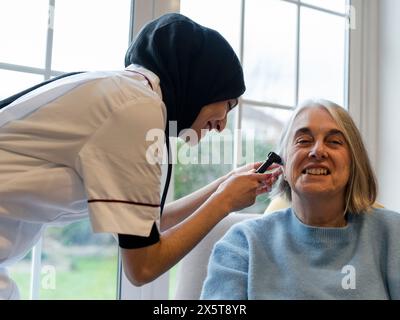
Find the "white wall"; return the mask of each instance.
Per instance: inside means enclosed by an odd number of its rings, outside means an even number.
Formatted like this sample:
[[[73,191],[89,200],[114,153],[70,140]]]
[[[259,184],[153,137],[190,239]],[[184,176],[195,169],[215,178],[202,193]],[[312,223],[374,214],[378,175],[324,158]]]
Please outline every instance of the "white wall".
[[[386,207],[400,212],[400,171],[399,167],[400,163],[400,0],[379,0],[379,93],[378,147],[377,164],[377,174],[380,188],[379,199]]]

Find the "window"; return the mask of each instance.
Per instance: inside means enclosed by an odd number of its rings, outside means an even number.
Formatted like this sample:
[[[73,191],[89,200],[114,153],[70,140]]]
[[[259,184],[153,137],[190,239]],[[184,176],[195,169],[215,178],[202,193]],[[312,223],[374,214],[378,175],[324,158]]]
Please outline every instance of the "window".
[[[229,116],[228,123],[229,134],[219,143],[212,142],[218,135],[210,133],[198,149],[187,149],[178,141],[178,149],[187,159],[204,163],[189,165],[178,163],[175,167],[173,196],[180,197],[219,177],[245,162],[263,160],[268,152],[275,149],[282,127],[299,101],[312,97],[325,97],[347,107],[349,94],[348,81],[349,32],[348,28],[349,10],[347,0],[138,0],[85,0],[5,0],[0,3],[0,37],[2,44],[0,55],[0,100],[27,87],[64,72],[100,69],[119,69],[123,67],[124,54],[130,37],[146,22],[166,12],[179,11],[200,23],[217,30],[229,41],[243,63],[248,88],[239,105]],[[11,271],[21,288],[23,297],[58,299],[114,299],[116,295],[117,249],[115,241],[109,236],[91,235],[89,221],[85,220],[63,227],[51,227],[47,229],[41,243]],[[147,286],[122,293],[124,298],[165,298],[164,291]],[[262,213],[270,201],[265,195],[253,206],[244,211]],[[169,296],[173,298],[174,270],[171,277]],[[221,156],[218,161],[209,156],[210,152]],[[30,258],[34,261],[32,274],[29,268]],[[29,278],[33,274],[31,284],[33,289],[29,289]],[[168,284],[167,275],[160,280]],[[55,272],[55,284],[50,276]],[[126,284],[126,278],[122,283],[122,289]],[[241,138],[236,130],[241,130]]]
[[[237,159],[236,166],[251,161],[263,161],[268,152],[275,149],[283,126],[290,116],[292,109],[301,101],[315,97],[322,97],[347,107],[347,59],[348,53],[347,2],[343,0],[310,0],[306,1],[284,0],[228,0],[212,1],[180,0],[180,12],[202,24],[218,30],[231,44],[241,58],[244,69],[247,90],[242,98],[241,105],[235,115],[231,115],[231,129],[242,129],[242,141],[235,140],[232,145]],[[184,174],[185,182],[211,180],[220,176],[231,169],[227,167],[216,168],[208,171],[209,177],[191,175]],[[269,202],[268,196],[260,196],[255,205],[242,211],[263,213]],[[185,169],[175,170],[175,190],[182,189],[177,183],[181,179],[181,173]]]
[[[179,11],[200,23],[217,30],[229,41],[243,63],[248,90],[242,99],[240,106],[229,115],[227,127],[230,131],[222,148],[220,143],[211,143],[216,134],[210,133],[195,151],[183,146],[181,142],[177,141],[178,155],[182,152],[184,160],[192,159],[191,165],[177,162],[171,182],[172,193],[175,198],[183,196],[228,172],[233,168],[247,161],[263,160],[269,151],[275,149],[282,127],[299,101],[312,95],[331,99],[347,107],[348,87],[348,48],[349,30],[347,29],[348,13],[347,0],[311,0],[307,1],[287,0],[151,0],[137,0],[135,4],[136,12],[134,27],[135,33],[147,21],[167,12]],[[177,269],[176,267],[152,283],[140,288],[133,288],[123,276],[122,285],[123,298],[146,299],[173,299]],[[268,196],[260,197],[256,204],[244,211],[263,213],[269,202]],[[210,148],[214,148],[221,160],[216,164],[211,161]],[[237,132],[237,129],[243,129],[241,139]],[[202,157],[207,160],[200,165],[195,161],[201,161]],[[313,42],[313,38],[318,39],[321,43]],[[330,38],[329,46],[325,39]],[[313,58],[317,63],[313,64]]]
[[[124,55],[129,43],[131,8],[131,0],[87,0],[83,1],[71,0],[7,0],[0,3],[0,37],[2,44],[0,55],[0,78],[2,85],[0,89],[0,99],[4,98],[58,74],[73,71],[122,69],[124,65]],[[88,219],[65,226],[54,226],[46,228],[42,239],[32,252],[10,270],[13,279],[18,283],[22,299],[34,298],[49,299],[115,299],[117,295],[118,250],[116,242],[111,235],[93,234]],[[31,259],[33,268],[30,267]]]

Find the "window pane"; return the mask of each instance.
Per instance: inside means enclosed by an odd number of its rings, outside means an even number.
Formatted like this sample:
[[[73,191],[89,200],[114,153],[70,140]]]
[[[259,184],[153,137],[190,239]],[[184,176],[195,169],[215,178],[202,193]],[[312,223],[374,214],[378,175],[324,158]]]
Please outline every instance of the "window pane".
[[[55,8],[53,61],[52,69],[63,71],[92,70],[103,70],[120,69],[124,67],[124,58],[128,45],[130,14],[130,0],[121,0],[117,1],[105,0],[57,0]]]
[[[197,190],[232,170],[233,164],[233,131],[234,111],[231,111],[228,117],[228,124],[226,129],[222,133],[218,133],[214,130],[208,133],[200,142],[198,146],[189,147],[182,139],[177,139],[177,161],[174,170],[174,198],[178,199]]]
[[[302,0],[302,2],[308,4],[320,7],[326,9],[342,13],[345,13],[346,9],[347,0]]]
[[[22,300],[26,300],[30,298],[30,292],[31,270],[32,262],[31,258],[32,254],[32,249],[23,259],[12,265],[8,269],[9,275],[12,280],[14,280],[18,287],[20,298]]]
[[[25,73],[6,70],[0,68],[0,81],[1,85],[0,88],[0,100],[8,97],[20,91],[44,81],[44,76],[35,74]]]
[[[301,8],[301,15],[300,61],[300,101],[310,98],[319,97],[331,100],[344,106],[345,66],[345,18],[340,17],[315,10],[306,8]]]
[[[41,286],[40,299],[75,299],[79,300],[86,299],[116,299],[117,265],[117,245],[115,240],[112,235],[106,234],[93,234],[88,219],[61,227],[48,227],[44,235],[41,276]]]
[[[245,32],[244,45],[244,67],[247,90],[244,96],[248,99],[288,105],[295,105],[296,63],[296,46],[297,6],[291,3],[274,0],[250,0],[246,2]]]
[[[242,155],[246,158],[250,158],[252,157],[246,154],[253,152],[254,161],[264,161],[269,151],[277,151],[277,148],[282,130],[285,124],[289,119],[291,114],[291,110],[284,110],[265,107],[256,107],[245,105],[243,109],[242,127],[243,131],[242,144]],[[256,203],[252,206],[241,211],[249,213],[263,213],[270,202],[268,194],[258,196]]]
[[[203,1],[195,0],[180,0],[180,12],[197,22],[207,27],[215,29],[223,35],[235,50],[237,54],[239,53],[240,41],[240,32],[241,0],[201,0]]]
[[[0,37],[1,41],[0,60],[2,62],[13,64],[17,64],[34,67],[44,68],[45,64],[46,40],[47,34],[48,12],[48,0],[2,0],[0,3]]]

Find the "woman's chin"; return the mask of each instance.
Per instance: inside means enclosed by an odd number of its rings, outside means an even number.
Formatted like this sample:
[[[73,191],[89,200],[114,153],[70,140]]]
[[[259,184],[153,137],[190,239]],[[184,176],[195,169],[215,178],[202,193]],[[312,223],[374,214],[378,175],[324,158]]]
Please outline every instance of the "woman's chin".
[[[313,187],[307,186],[309,187],[304,187],[299,190],[297,190],[298,193],[302,195],[302,197],[313,198],[313,197],[320,198],[328,197],[332,197],[336,194],[335,193],[333,190],[329,189],[314,187]]]

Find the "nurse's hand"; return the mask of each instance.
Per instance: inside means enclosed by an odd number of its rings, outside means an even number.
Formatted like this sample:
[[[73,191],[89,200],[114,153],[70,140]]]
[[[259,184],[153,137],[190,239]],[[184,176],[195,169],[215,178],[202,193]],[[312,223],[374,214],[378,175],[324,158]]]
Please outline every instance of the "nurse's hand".
[[[255,168],[250,171],[234,173],[222,183],[221,183],[213,196],[219,197],[219,200],[226,205],[227,211],[231,212],[240,210],[254,204],[257,196],[260,194],[270,191],[274,183],[282,172],[278,166],[275,167],[278,169],[270,173],[259,174],[261,173],[255,173]],[[255,166],[256,169],[259,166]]]
[[[247,164],[241,167],[239,167],[233,170],[229,173],[228,172],[228,176],[239,173],[248,172],[255,168],[255,170],[258,168],[264,163],[262,162],[257,162],[253,163]],[[282,167],[283,166],[274,163],[270,166],[268,171],[276,170],[277,169]]]

